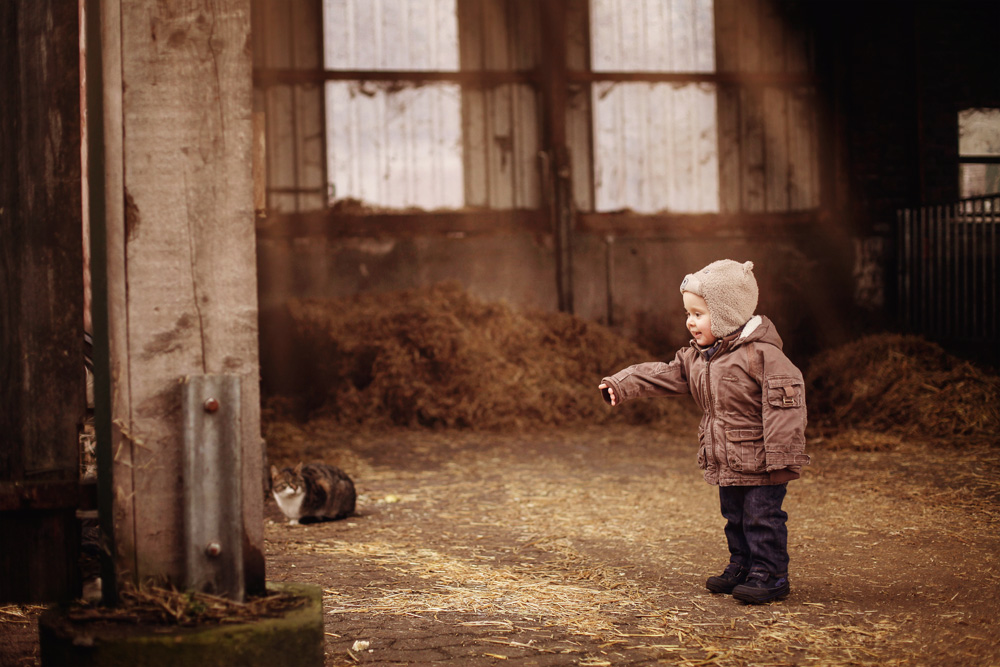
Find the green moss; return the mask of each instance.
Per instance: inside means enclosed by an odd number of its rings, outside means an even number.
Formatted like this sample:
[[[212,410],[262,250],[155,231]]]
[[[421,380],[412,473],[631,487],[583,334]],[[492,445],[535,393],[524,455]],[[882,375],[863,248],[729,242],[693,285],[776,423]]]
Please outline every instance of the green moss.
[[[324,639],[321,591],[319,587],[300,584],[271,584],[268,588],[306,598],[308,602],[276,618],[267,618],[239,624],[170,629],[132,625],[69,621],[62,608],[53,608],[45,612],[39,620],[42,666],[68,665],[122,667],[184,665],[204,667],[243,665],[272,667],[277,664],[322,665]]]

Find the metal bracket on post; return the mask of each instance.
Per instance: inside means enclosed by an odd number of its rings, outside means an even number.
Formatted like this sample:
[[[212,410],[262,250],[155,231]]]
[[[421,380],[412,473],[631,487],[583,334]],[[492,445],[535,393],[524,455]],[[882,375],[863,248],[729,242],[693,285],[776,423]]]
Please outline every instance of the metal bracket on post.
[[[233,375],[189,376],[183,388],[184,442],[183,494],[186,577],[184,584],[187,588],[217,594],[242,602],[245,594],[244,581],[242,497],[240,377]]]

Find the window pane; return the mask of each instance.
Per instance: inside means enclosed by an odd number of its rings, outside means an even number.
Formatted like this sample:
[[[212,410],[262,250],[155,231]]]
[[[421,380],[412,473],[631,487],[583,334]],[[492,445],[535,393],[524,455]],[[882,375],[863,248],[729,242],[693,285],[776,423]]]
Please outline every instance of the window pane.
[[[428,70],[457,71],[459,66],[456,0],[380,0],[324,0],[325,66],[329,69],[390,70]]]
[[[328,82],[327,87],[327,125],[328,171],[333,199],[356,198],[367,204],[390,207],[457,208],[463,205],[464,180],[462,166],[460,88],[454,84],[403,87],[397,85],[350,82]]]
[[[595,207],[599,212],[626,209],[648,213],[668,210],[678,212],[717,212],[719,208],[719,177],[715,87],[707,84],[686,85],[631,83],[621,84],[599,83],[594,86],[593,100],[595,143]]]
[[[622,83],[604,82],[593,85],[595,211],[628,209],[646,213],[665,211],[688,212],[717,212],[719,208],[719,177],[716,87],[708,84]],[[591,0],[592,62],[593,71],[676,72],[713,72],[715,68],[713,0]]]
[[[594,71],[657,71],[680,72],[714,72],[715,66],[713,0],[591,0],[592,30],[592,67]]]
[[[964,198],[1000,194],[1000,164],[960,164],[960,196]]]
[[[1000,109],[978,108],[959,111],[959,155],[966,158],[1000,156]],[[960,196],[964,198],[996,194],[1000,194],[1000,164],[982,162],[978,164],[967,161],[959,166]]]
[[[959,112],[959,155],[964,156],[977,156],[1000,155],[1000,109],[969,109]]]
[[[455,208],[463,206],[463,185],[460,88],[454,84],[441,83],[427,84],[356,82],[327,82],[326,88],[327,159],[330,197],[334,200],[352,198],[369,205],[386,207]],[[458,71],[459,63],[456,0],[324,0],[325,67],[339,70]]]

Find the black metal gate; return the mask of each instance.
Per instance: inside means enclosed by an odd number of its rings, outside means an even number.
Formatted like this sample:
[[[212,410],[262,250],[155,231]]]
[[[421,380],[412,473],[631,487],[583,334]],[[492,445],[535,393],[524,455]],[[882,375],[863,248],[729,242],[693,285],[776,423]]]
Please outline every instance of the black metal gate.
[[[942,341],[995,343],[1000,341],[997,316],[998,254],[997,230],[1000,223],[1000,195],[960,200],[952,204],[898,210],[897,275],[899,319],[907,331]]]

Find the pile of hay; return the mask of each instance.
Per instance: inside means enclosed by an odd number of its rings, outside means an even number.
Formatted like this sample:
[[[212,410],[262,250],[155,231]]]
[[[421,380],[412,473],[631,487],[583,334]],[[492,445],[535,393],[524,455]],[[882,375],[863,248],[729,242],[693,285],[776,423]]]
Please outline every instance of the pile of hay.
[[[483,302],[466,293],[457,283],[444,283],[428,288],[385,293],[370,293],[337,300],[299,300],[290,303],[296,347],[305,355],[303,369],[309,374],[310,418],[330,418],[343,425],[501,429],[611,422],[650,423],[689,413],[694,403],[689,399],[641,401],[612,410],[604,404],[597,387],[601,378],[634,363],[651,359],[648,353],[601,326],[567,314],[520,311],[504,303]]]
[[[915,336],[888,334],[870,336],[817,355],[811,362],[806,375],[810,422],[822,433],[831,434],[852,429],[911,438],[928,438],[942,440],[961,438],[960,442],[976,441],[996,444],[1000,430],[1000,378],[946,353],[940,346]]]

